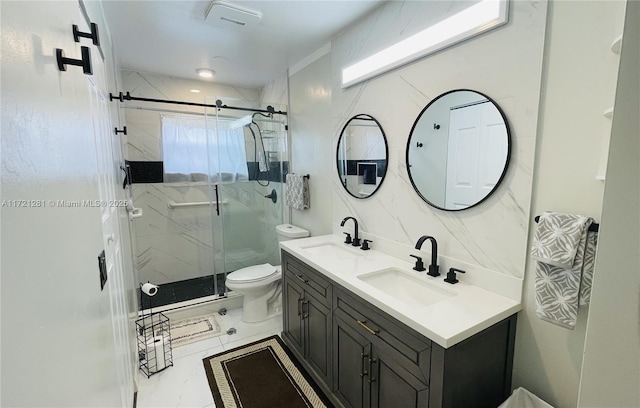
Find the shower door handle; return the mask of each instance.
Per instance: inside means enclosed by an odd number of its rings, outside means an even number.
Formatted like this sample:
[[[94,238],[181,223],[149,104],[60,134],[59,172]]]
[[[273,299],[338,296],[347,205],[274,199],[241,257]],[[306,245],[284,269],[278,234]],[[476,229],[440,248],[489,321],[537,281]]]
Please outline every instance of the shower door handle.
[[[215,188],[216,204],[216,215],[219,216],[220,216],[220,205],[218,189],[218,185],[217,184],[213,187]]]

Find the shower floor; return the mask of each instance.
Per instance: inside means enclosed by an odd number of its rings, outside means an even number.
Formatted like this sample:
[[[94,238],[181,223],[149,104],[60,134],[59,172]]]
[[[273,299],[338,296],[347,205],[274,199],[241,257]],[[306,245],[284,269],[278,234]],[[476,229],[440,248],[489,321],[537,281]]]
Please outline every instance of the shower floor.
[[[160,285],[159,289],[155,296],[151,297],[145,294],[139,288],[142,304],[142,308],[146,309],[150,307],[158,307],[218,294],[223,296],[225,292],[225,279],[224,275],[210,275],[207,276],[167,283]],[[214,279],[217,279],[217,294],[214,290]]]

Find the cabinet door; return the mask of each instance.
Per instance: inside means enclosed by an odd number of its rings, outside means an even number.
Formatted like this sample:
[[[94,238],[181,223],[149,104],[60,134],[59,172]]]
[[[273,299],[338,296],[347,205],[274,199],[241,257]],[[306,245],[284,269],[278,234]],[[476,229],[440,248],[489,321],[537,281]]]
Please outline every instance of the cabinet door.
[[[370,373],[371,389],[371,406],[377,408],[384,408],[388,407],[401,408],[424,408],[428,407],[429,401],[429,390],[428,385],[421,381],[403,367],[394,356],[374,347],[373,354],[373,358],[367,362],[368,366],[366,369]]]
[[[369,373],[365,370],[368,365],[368,359],[371,355],[371,345],[369,341],[343,319],[333,314],[333,388],[334,394],[346,408],[364,408],[370,406],[370,394]]]
[[[309,363],[322,378],[325,384],[331,386],[331,310],[309,292],[305,292],[305,300],[303,306],[303,317],[305,328],[305,346],[306,352],[305,357]]]
[[[283,279],[283,335],[287,337],[300,354],[304,356],[304,330],[302,319],[302,303],[304,300],[304,290],[292,281],[285,275],[285,279]]]

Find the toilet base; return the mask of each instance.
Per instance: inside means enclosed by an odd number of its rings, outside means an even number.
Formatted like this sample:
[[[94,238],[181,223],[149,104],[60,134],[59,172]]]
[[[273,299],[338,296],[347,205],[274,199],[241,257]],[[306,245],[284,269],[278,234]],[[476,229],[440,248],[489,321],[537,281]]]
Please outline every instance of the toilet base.
[[[279,281],[273,289],[260,296],[253,296],[245,294],[243,301],[243,310],[242,321],[248,323],[255,323],[265,321],[275,314],[278,308],[281,310],[281,306],[280,295],[283,289]]]

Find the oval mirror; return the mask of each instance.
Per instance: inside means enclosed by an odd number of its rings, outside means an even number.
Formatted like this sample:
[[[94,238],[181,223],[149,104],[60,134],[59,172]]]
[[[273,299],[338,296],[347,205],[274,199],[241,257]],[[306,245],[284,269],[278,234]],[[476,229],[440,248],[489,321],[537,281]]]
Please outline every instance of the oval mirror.
[[[358,114],[349,119],[343,128],[338,141],[336,157],[338,174],[342,185],[349,194],[357,198],[363,199],[371,196],[378,190],[386,174],[388,157],[388,147],[386,137],[380,123],[370,115]]]
[[[485,95],[471,90],[453,90],[437,97],[426,106],[416,120],[411,130],[406,151],[407,168],[412,185],[423,200],[437,208],[450,211],[460,211],[477,205],[486,199],[497,189],[505,174],[510,159],[511,143],[510,131],[504,114],[494,101]]]

